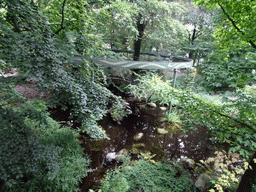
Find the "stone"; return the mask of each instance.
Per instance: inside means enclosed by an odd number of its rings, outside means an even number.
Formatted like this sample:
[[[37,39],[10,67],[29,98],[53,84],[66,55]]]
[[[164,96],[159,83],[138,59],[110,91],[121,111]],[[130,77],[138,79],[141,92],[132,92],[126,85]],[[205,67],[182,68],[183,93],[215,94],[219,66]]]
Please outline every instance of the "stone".
[[[161,107],[160,108],[162,111],[166,111],[168,109],[165,107]]]
[[[124,148],[125,149],[120,150],[118,153],[118,155],[128,155],[129,153],[129,151],[128,150]]]
[[[148,106],[152,108],[156,108],[158,106],[154,103],[147,103],[147,107]]]
[[[106,155],[106,160],[110,162],[116,159],[117,156],[116,152],[111,152]]]
[[[161,122],[165,122],[167,119],[168,118],[162,117],[158,120]]]
[[[211,178],[208,174],[204,173],[202,173],[198,178],[196,182],[195,183],[195,187],[201,190],[205,190],[206,189],[206,185],[207,181],[209,181]]]
[[[145,144],[143,143],[139,143],[137,144],[133,144],[132,146],[131,153],[134,154],[141,154],[139,153],[144,152]]]
[[[138,133],[134,136],[134,140],[138,141],[141,140],[144,134],[141,132],[139,133]]]
[[[122,159],[129,154],[129,151],[128,150],[124,148],[125,149],[120,150],[117,154],[116,159],[117,160],[120,162],[122,162]]]
[[[181,163],[184,168],[184,169],[193,170],[195,166],[195,164],[194,160],[187,158],[182,158],[181,161]]]
[[[162,135],[167,134],[169,132],[163,128],[157,128],[157,132]]]

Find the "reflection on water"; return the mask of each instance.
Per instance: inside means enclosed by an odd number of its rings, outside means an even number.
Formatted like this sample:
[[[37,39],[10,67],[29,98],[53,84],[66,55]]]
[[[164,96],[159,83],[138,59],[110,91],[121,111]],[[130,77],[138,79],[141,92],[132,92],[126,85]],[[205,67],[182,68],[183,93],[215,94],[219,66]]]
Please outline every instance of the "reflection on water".
[[[164,113],[158,108],[155,109],[143,108],[139,116],[130,116],[127,118],[119,125],[113,122],[108,116],[98,123],[105,129],[110,140],[92,141],[88,140],[84,137],[80,138],[83,140],[85,151],[90,157],[92,161],[91,166],[92,172],[88,174],[88,176],[84,178],[80,188],[84,192],[91,188],[92,189],[98,189],[94,186],[100,186],[100,181],[104,175],[106,170],[114,168],[119,165],[119,162],[115,162],[111,164],[107,163],[105,158],[108,153],[115,152],[117,153],[123,149],[131,150],[133,144],[144,143],[145,145],[144,150],[149,151],[153,154],[156,154],[154,160],[159,161],[165,161],[173,159],[179,159],[183,157],[191,158],[196,162],[202,159],[203,160],[210,156],[215,146],[209,140],[210,135],[206,129],[202,127],[198,127],[198,130],[190,132],[186,134],[180,131],[173,134],[159,135],[157,132],[157,128],[161,128],[162,124],[158,121]],[[138,141],[134,140],[135,134],[139,133],[142,132],[143,134],[142,138]],[[132,159],[139,159],[138,155],[132,155]]]

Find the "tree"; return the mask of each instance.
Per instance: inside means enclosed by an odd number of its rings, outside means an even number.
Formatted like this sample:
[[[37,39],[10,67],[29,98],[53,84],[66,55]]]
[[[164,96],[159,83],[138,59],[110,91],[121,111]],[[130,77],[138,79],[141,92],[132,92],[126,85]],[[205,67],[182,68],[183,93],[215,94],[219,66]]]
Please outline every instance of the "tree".
[[[204,5],[210,9],[217,7],[223,17],[219,18],[219,26],[215,34],[218,43],[219,49],[217,52],[220,59],[221,63],[217,65],[217,69],[211,66],[211,68],[217,72],[221,70],[226,72],[225,76],[231,76],[231,77],[235,74],[238,80],[242,81],[242,86],[246,85],[245,80],[251,79],[255,78],[251,70],[256,68],[255,62],[256,58],[256,36],[255,32],[256,28],[255,22],[256,6],[256,1],[220,0],[194,0],[200,5]],[[255,169],[253,170],[247,170],[242,178],[237,191],[245,191],[243,190],[252,191],[252,183],[255,183],[256,173]],[[244,101],[240,100],[241,103],[238,102],[239,112],[243,119],[247,116],[255,115],[255,111],[245,112],[242,104],[249,103],[249,100]],[[255,123],[248,119],[247,122],[252,123],[251,129],[248,125],[249,131],[255,131]],[[252,159],[250,163],[253,168],[255,168],[255,163]],[[208,69],[208,76],[210,72],[215,77],[215,73]],[[238,70],[243,70],[241,75],[237,75]],[[233,80],[234,86],[235,88],[239,84]],[[255,151],[251,158],[255,158]],[[227,72],[225,69],[230,68],[231,70]],[[215,52],[211,57],[214,57]],[[239,63],[240,66],[235,65]],[[243,129],[245,133],[248,132]],[[219,79],[219,83],[220,81],[223,79]],[[221,53],[223,55],[220,57]]]
[[[193,64],[196,65],[196,61],[198,61],[198,63],[201,58],[205,58],[212,50],[212,41],[214,41],[214,37],[212,37],[212,34],[214,30],[214,23],[213,19],[214,15],[214,13],[215,12],[206,10],[203,6],[197,7],[196,7],[190,2],[189,2],[185,4],[185,6],[188,10],[182,14],[182,18],[180,19],[187,27],[187,38],[183,44],[183,50],[187,52],[189,58],[193,59],[194,60]]]
[[[86,16],[84,4],[77,1],[44,1],[40,1],[0,0],[0,63],[1,69],[15,68],[19,71],[19,75],[10,78],[0,77],[0,118],[2,123],[0,127],[1,137],[1,175],[0,180],[1,190],[10,191],[34,190],[39,191],[75,191],[81,179],[87,172],[88,159],[82,153],[82,149],[77,140],[79,131],[86,132],[91,139],[107,138],[105,132],[98,126],[97,122],[107,111],[107,105],[121,100],[104,87],[104,75],[96,65],[85,61],[78,63],[73,60],[76,49],[75,41],[78,33],[85,34],[84,21],[79,19]],[[51,93],[52,97],[46,101],[46,107],[41,111],[32,106],[30,102],[21,97],[15,90],[16,84],[25,84],[29,78],[33,80],[37,90],[41,93],[47,91]],[[60,128],[60,124],[50,118],[47,107],[54,108],[61,105],[62,110],[70,110],[72,117],[76,117],[81,126],[76,127],[72,130],[69,126]],[[56,20],[52,17],[56,15]]]
[[[98,14],[101,21],[97,24],[105,30],[97,31],[104,37],[105,41],[111,45],[111,48],[126,49],[133,49],[134,51],[133,60],[139,60],[141,50],[152,51],[154,48],[158,51],[174,51],[179,43],[179,40],[183,38],[184,27],[176,18],[184,11],[184,7],[178,3],[168,1],[168,2],[152,0],[147,1],[141,0],[132,1],[112,2],[103,6]]]
[[[204,5],[210,9],[216,8],[216,11],[219,11],[220,15],[215,21],[217,27],[214,36],[216,39],[216,51],[210,55],[203,67],[203,72],[207,79],[206,79],[209,85],[217,87],[229,86],[233,87],[242,86],[249,82],[253,82],[254,78],[252,70],[256,68],[255,63],[256,40],[255,29],[255,13],[256,3],[253,1],[233,1],[229,0],[225,1],[219,0],[195,0],[200,5]]]
[[[256,1],[242,1],[234,0],[236,1],[228,0],[194,0],[200,5],[205,5],[209,9],[216,7],[218,7],[222,15],[221,22],[219,23],[219,27],[216,35],[222,44],[224,46],[228,46],[234,42],[227,42],[228,39],[233,39],[237,38],[240,43],[245,44],[250,44],[256,50],[256,36],[254,32],[256,28],[255,21],[255,13]]]
[[[118,100],[118,98],[105,88],[101,79],[97,77],[99,68],[89,63],[78,64],[70,61],[75,51],[75,45],[67,35],[70,30],[66,27],[66,22],[63,22],[63,26],[59,28],[52,27],[51,23],[48,22],[48,17],[43,14],[35,4],[30,1],[24,3],[17,0],[12,1],[8,1],[2,4],[4,9],[7,10],[5,17],[1,19],[1,31],[2,59],[9,65],[20,70],[20,73],[26,74],[26,78],[33,79],[41,89],[40,91],[48,91],[54,96],[48,101],[53,108],[59,105],[67,106],[71,106],[72,115],[77,117],[77,119],[82,125],[81,130],[86,132],[94,138],[106,137],[105,133],[97,125],[96,121],[100,119],[107,111],[106,107],[109,100]],[[16,22],[15,25],[8,15],[12,16]],[[79,27],[80,20],[76,20],[72,22],[77,22]],[[63,8],[58,11],[62,12]],[[82,27],[82,34],[84,32]],[[63,6],[65,1],[63,1]]]

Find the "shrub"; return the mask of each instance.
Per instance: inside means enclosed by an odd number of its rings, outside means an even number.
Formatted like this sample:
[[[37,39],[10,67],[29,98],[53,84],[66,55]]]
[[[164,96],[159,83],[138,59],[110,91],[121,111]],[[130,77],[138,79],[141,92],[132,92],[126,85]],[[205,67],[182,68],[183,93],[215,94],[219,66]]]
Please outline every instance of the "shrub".
[[[47,112],[45,112],[46,108],[45,104],[41,100],[37,100],[34,102],[26,102],[27,105],[23,104],[23,108],[12,109],[0,106],[0,119],[1,123],[0,128],[0,147],[0,162],[1,166],[0,171],[0,178],[1,190],[6,191],[78,191],[78,185],[82,177],[84,177],[88,172],[87,167],[89,163],[88,157],[82,154],[83,150],[77,141],[78,133],[67,126],[60,129],[60,124],[50,118]]]
[[[153,191],[158,192],[166,191],[166,192],[170,191],[181,192],[191,191],[195,191],[194,185],[192,181],[187,176],[184,170],[178,170],[176,166],[171,166],[168,164],[161,163],[151,164],[144,160],[140,160],[137,162],[131,162],[131,166],[122,166],[117,169],[113,171],[108,172],[103,182],[102,191],[105,192],[118,192],[121,186],[125,186],[123,192],[130,191],[140,191],[149,192]]]
[[[0,171],[0,176],[1,190],[6,191],[21,191],[24,186],[29,179],[34,177],[40,172],[45,171],[44,177],[50,180],[50,175],[54,175],[58,171],[59,167],[57,160],[59,156],[61,149],[60,147],[52,145],[43,145],[40,141],[36,136],[25,123],[24,124],[25,120],[18,111],[17,113],[12,109],[6,109],[0,106],[0,147],[0,162],[1,166]]]

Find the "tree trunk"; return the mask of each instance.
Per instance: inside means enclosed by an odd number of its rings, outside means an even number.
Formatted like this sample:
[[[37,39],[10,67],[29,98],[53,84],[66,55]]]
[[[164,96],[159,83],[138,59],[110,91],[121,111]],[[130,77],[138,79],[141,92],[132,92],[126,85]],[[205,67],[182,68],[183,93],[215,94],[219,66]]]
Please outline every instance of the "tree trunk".
[[[247,169],[242,177],[242,178],[236,191],[237,192],[251,192],[252,190],[252,184],[255,183],[256,177],[256,164],[253,159],[255,159],[256,157],[256,152],[254,152],[253,156],[250,161],[249,164],[252,168],[253,169]]]
[[[134,56],[133,60],[135,61],[139,61],[140,59],[140,53],[142,40],[144,33],[144,32],[146,25],[144,22],[141,22],[141,16],[140,16],[137,22],[137,27],[139,34],[138,38],[139,39],[135,40],[134,45]]]
[[[145,31],[146,24],[145,22],[141,22],[141,20],[142,16],[140,15],[138,20],[137,21],[137,29],[139,33],[137,40],[135,40],[134,45],[134,55],[133,60],[135,61],[139,61],[140,59],[140,53],[142,40],[144,33],[144,29]],[[140,71],[140,69],[134,69],[133,71],[137,73],[141,72]]]

